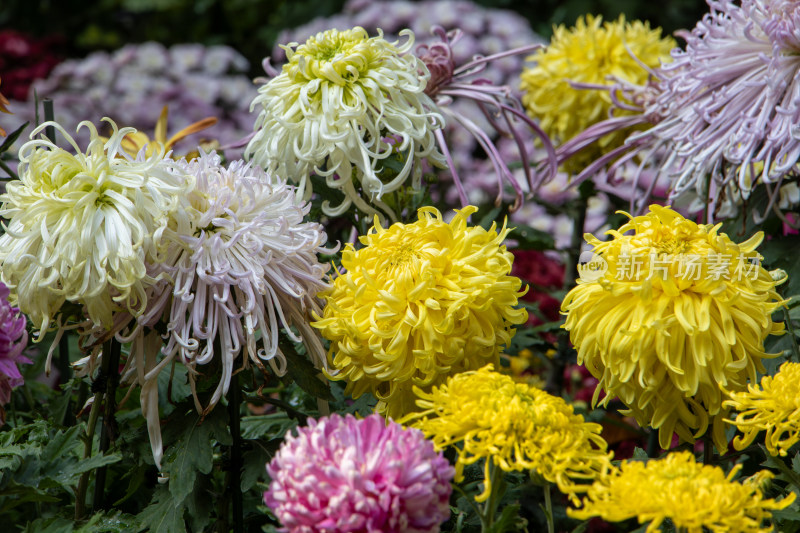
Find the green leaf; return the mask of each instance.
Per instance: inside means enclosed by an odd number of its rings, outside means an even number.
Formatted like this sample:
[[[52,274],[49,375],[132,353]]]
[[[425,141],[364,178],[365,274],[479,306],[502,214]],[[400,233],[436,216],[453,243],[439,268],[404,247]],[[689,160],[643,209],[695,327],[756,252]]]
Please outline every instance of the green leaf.
[[[222,408],[216,408],[203,420],[193,411],[185,414],[176,424],[179,435],[178,440],[168,446],[162,470],[169,473],[169,490],[173,497],[176,505],[182,504],[193,489],[198,472],[202,474],[207,474],[212,470],[213,462],[214,436],[220,444],[230,444],[231,441],[227,426],[227,411]]]
[[[29,124],[29,122],[25,122],[25,123],[8,135],[0,146],[0,154],[9,150],[15,141],[17,140],[24,130]]]
[[[80,475],[85,472],[91,470],[107,465],[119,462],[123,457],[119,454],[114,453],[105,455],[95,455],[87,459],[81,459],[59,471],[53,479],[68,489],[72,485],[77,484]]]
[[[278,436],[282,436],[292,429],[297,426],[297,420],[291,418],[282,412],[263,415],[245,416],[241,418],[241,434],[244,439],[271,438]]]
[[[288,374],[301,389],[314,397],[329,401],[335,400],[330,390],[330,385],[328,381],[322,377],[320,370],[314,367],[310,361],[297,353],[293,346],[285,342],[281,342],[280,347],[287,360]]]
[[[74,529],[75,523],[71,520],[59,517],[53,517],[44,519],[40,518],[32,522],[27,523],[25,533],[71,533],[76,530]]]
[[[186,533],[185,523],[183,518],[184,510],[183,504],[174,500],[169,490],[164,487],[159,487],[155,492],[150,504],[140,513],[136,516],[142,526],[150,533]]]
[[[526,530],[527,522],[525,519],[520,516],[520,504],[509,504],[504,507],[500,516],[496,520],[489,530],[492,533],[503,533],[509,531],[521,531]]]
[[[243,468],[241,478],[241,489],[243,493],[249,490],[261,479],[266,479],[266,464],[270,461],[271,457],[270,453],[256,442],[255,447],[243,454]]]
[[[646,451],[639,447],[635,447],[631,459],[634,461],[648,461],[650,458]]]

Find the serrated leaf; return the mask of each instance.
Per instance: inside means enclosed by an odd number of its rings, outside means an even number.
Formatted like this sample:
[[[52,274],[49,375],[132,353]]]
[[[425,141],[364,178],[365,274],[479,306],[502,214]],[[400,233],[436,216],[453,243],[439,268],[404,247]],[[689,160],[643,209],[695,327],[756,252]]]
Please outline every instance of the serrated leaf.
[[[123,513],[119,511],[114,512],[101,512],[91,516],[87,523],[75,531],[75,533],[131,533],[141,531],[138,521],[135,516]]]
[[[169,473],[169,490],[173,497],[176,505],[182,504],[193,489],[197,473],[208,474],[213,466],[213,460],[214,437],[222,444],[230,444],[230,435],[227,429],[227,416],[225,408],[214,409],[201,423],[201,417],[194,412],[187,413],[181,421],[183,425],[178,441],[169,445],[165,458],[163,470]]]
[[[87,459],[78,460],[58,471],[57,475],[52,478],[66,488],[71,485],[76,484],[80,475],[85,472],[107,465],[119,462],[123,457],[119,454],[114,453],[105,455],[95,455]]]
[[[797,453],[792,459],[792,468],[795,472],[800,474],[800,453]]]
[[[256,444],[254,448],[248,451],[243,454],[243,466],[241,478],[241,489],[243,493],[248,491],[256,484],[258,480],[266,478],[266,464],[270,461],[271,456],[265,448]]]
[[[190,531],[205,531],[206,527],[211,522],[211,511],[214,507],[214,502],[211,493],[212,488],[207,486],[209,482],[208,478],[201,477],[196,480],[195,487],[191,495],[186,501]]]
[[[136,517],[141,525],[150,533],[185,533],[186,529],[183,517],[184,511],[184,507],[180,502],[176,503],[169,490],[164,487],[159,487],[155,492],[150,504],[140,513]]]
[[[26,526],[25,533],[71,533],[76,530],[74,521],[59,517],[51,517],[45,519],[41,518],[27,523]]]
[[[241,418],[241,434],[244,439],[269,438],[276,436],[281,436],[293,428],[297,426],[297,421],[287,416],[284,412],[264,415],[259,415],[245,416]]]
[[[489,530],[492,533],[504,533],[508,531],[517,531],[524,530],[527,521],[520,516],[520,504],[509,504],[504,507],[500,515]]]
[[[632,455],[631,459],[635,461],[648,461],[650,458],[646,451],[639,447],[635,447]]]

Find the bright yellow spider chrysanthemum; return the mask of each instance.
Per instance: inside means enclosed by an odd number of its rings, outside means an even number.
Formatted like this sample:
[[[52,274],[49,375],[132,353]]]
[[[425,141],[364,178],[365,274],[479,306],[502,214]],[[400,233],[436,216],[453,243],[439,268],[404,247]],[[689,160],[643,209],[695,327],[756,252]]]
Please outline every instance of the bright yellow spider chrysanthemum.
[[[791,493],[780,502],[763,498],[759,485],[769,473],[754,477],[742,483],[732,480],[742,465],[736,465],[727,476],[721,468],[698,463],[692,453],[684,451],[670,454],[663,459],[646,461],[626,461],[593,484],[582,503],[583,507],[577,510],[569,509],[568,514],[574,518],[585,519],[597,516],[614,523],[637,517],[640,524],[650,521],[646,533],[655,533],[666,519],[671,520],[676,530],[686,533],[702,533],[706,531],[738,533],[766,533],[774,530],[768,524],[772,511],[786,508],[795,500],[795,494]]]
[[[800,440],[800,363],[785,362],[774,376],[764,376],[759,385],[749,384],[748,391],[730,393],[730,400],[724,402],[724,406],[740,412],[732,422],[745,435],[734,438],[734,446],[740,451],[752,443],[760,431],[766,431],[766,446],[770,454],[775,455],[786,456],[789,449]]]
[[[555,28],[550,44],[529,58],[536,64],[523,70],[521,77],[522,101],[531,117],[539,119],[543,130],[555,141],[563,143],[591,125],[608,117],[612,104],[609,90],[578,89],[571,86],[570,82],[595,85],[610,86],[615,82],[610,77],[641,86],[647,81],[648,73],[638,61],[652,68],[669,59],[669,51],[677,45],[671,37],[662,38],[660,28],[651,29],[647,22],[635,21],[627,24],[623,15],[615,22],[602,23],[602,17],[587,15],[578,19],[574,28],[567,29],[564,25]],[[602,137],[598,143],[567,162],[567,171],[578,171],[590,161],[622,144],[629,131],[621,130]],[[625,110],[615,108],[615,114],[625,114]]]
[[[588,484],[578,484],[575,480],[594,480],[609,471],[612,453],[607,451],[607,444],[600,435],[600,424],[587,423],[562,398],[553,396],[536,387],[516,382],[510,377],[494,372],[491,364],[478,370],[455,375],[429,393],[415,389],[420,399],[417,403],[424,411],[409,415],[400,421],[421,430],[439,450],[460,443],[456,468],[456,481],[463,479],[463,467],[485,458],[483,493],[475,501],[484,501],[491,491],[489,469],[490,461],[505,471],[535,470],[542,478],[557,485],[560,491],[575,498],[574,494],[588,489]]]
[[[698,225],[669,208],[653,205],[647,214],[633,218],[619,229],[606,232],[613,238],[604,242],[587,234],[587,242],[594,246],[594,270],[583,268],[577,285],[565,298],[561,310],[568,315],[564,326],[578,352],[578,359],[600,382],[595,393],[594,404],[601,389],[607,393],[603,406],[616,396],[626,405],[639,424],[659,429],[660,446],[669,449],[673,432],[691,443],[713,423],[713,441],[720,450],[726,449],[722,385],[728,391],[744,391],[747,381],[754,382],[758,371],[764,371],[761,359],[775,356],[764,352],[763,343],[768,334],[781,334],[784,324],[772,322],[771,313],[784,303],[774,289],[777,283],[761,265],[756,248],[763,238],[761,231],[740,245],[718,230],[721,225]]]
[[[528,312],[517,307],[521,284],[520,279],[509,275],[514,256],[501,243],[510,230],[504,226],[498,233],[494,224],[489,230],[469,225],[467,219],[477,208],[469,206],[457,212],[449,224],[434,207],[419,209],[419,220],[412,224],[397,223],[387,228],[381,227],[377,219],[367,235],[360,237],[363,248],[357,250],[349,243],[342,255],[342,265],[346,272],[335,278],[332,289],[323,295],[327,301],[322,318],[313,323],[331,343],[329,353],[335,378],[348,381],[346,392],[355,398],[370,390],[379,399],[378,410],[396,418],[415,409],[413,386],[428,387],[441,383],[451,374],[482,367],[487,363],[497,362],[501,345],[508,345],[515,331],[512,326],[526,322]]]
[[[303,44],[294,43],[284,46],[288,60],[281,73],[260,88],[250,108],[259,110],[254,136],[246,147],[245,156],[269,171],[298,183],[298,194],[308,201],[313,191],[308,177],[312,172],[326,177],[326,185],[343,193],[345,197],[339,205],[331,207],[327,201],[323,203],[323,210],[330,215],[342,215],[353,203],[363,212],[376,213],[372,203],[388,213],[390,209],[380,201],[382,195],[397,190],[412,176],[418,188],[421,175],[420,158],[444,165],[444,158],[436,147],[434,130],[444,124],[436,106],[424,92],[430,74],[424,64],[411,53],[415,37],[410,30],[401,31],[399,35],[409,37],[405,43],[390,43],[380,35],[370,38],[364,28],[356,27],[346,31],[330,30],[313,35]],[[399,153],[405,153],[405,165],[390,181],[384,182],[379,175],[386,159]]]

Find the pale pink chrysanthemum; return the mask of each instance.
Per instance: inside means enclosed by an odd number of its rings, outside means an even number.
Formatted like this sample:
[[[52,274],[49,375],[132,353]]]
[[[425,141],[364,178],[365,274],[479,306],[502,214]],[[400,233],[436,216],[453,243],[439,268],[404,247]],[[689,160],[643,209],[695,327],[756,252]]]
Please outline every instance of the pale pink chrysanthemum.
[[[451,484],[455,471],[441,453],[436,453],[431,442],[426,440],[420,431],[402,426],[377,414],[359,420],[350,415],[344,417],[334,414],[329,417],[309,421],[308,427],[299,428],[297,436],[289,435],[266,469],[271,479],[269,489],[264,495],[264,501],[283,525],[282,531],[289,533],[363,533],[379,531],[385,533],[435,533],[450,516],[449,500],[452,489]]]
[[[474,121],[451,105],[454,101],[463,100],[472,101],[480,109],[491,125],[500,135],[515,141],[527,182],[527,190],[534,192],[544,182],[552,178],[557,168],[555,151],[549,138],[536,123],[527,116],[519,100],[506,85],[498,86],[486,78],[475,76],[485,70],[488,64],[506,57],[528,53],[542,45],[536,44],[486,56],[476,55],[473,60],[456,67],[453,48],[464,35],[458,28],[447,32],[440,26],[434,26],[431,31],[440,37],[441,42],[419,45],[415,52],[429,70],[431,76],[424,91],[433,99],[442,114],[458,123],[475,138],[493,166],[498,185],[498,192],[495,202],[498,206],[502,201],[504,180],[514,188],[516,201],[510,210],[515,211],[520,205],[523,195],[523,187],[509,168],[490,135]],[[548,157],[541,176],[535,176],[525,143],[531,136],[527,128],[541,140]],[[435,130],[434,134],[445,157],[461,202],[464,207],[470,203],[460,179],[442,130]]]
[[[329,265],[318,261],[318,253],[332,253],[324,247],[328,238],[321,223],[303,221],[311,206],[297,198],[294,188],[279,180],[275,180],[258,167],[237,160],[224,167],[218,154],[210,153],[188,162],[184,159],[173,162],[177,170],[193,178],[197,186],[188,196],[189,206],[174,218],[171,230],[174,243],[164,263],[149,265],[152,276],[163,273],[148,300],[148,309],[131,329],[116,336],[122,342],[132,342],[131,353],[122,374],[123,382],[138,383],[142,388],[141,399],[156,464],[160,463],[162,448],[158,410],[158,374],[175,360],[185,365],[198,412],[208,413],[228,391],[236,368],[253,364],[265,370],[268,364],[276,375],[285,374],[287,362],[279,344],[280,334],[305,346],[307,355],[318,368],[326,368],[326,352],[316,331],[309,324],[312,313],[322,313],[316,294],[329,287],[325,279]],[[194,385],[201,368],[214,360],[219,362],[221,377],[207,404],[202,406]],[[153,332],[160,320],[166,325],[166,344],[162,349],[160,337]]]
[[[800,155],[800,3],[794,0],[742,0],[740,4],[727,0],[708,0],[711,10],[692,31],[680,34],[686,41],[685,50],[672,51],[673,60],[652,72],[657,82],[633,90],[642,114],[632,117],[615,117],[588,129],[560,148],[560,158],[571,155],[606,131],[635,124],[653,124],[647,131],[632,134],[623,147],[591,164],[578,178],[586,179],[601,166],[616,159],[626,161],[638,156],[646,163],[649,157],[658,156],[661,173],[670,178],[673,199],[694,187],[701,196],[711,198],[711,213],[723,192],[732,190],[746,198],[757,183],[765,183],[770,197],[769,209],[777,198],[781,183],[788,174],[797,172]],[[713,178],[707,186],[706,176]]]
[[[24,380],[17,365],[21,363],[30,363],[31,361],[21,355],[27,344],[26,317],[20,313],[19,309],[11,306],[8,301],[10,291],[4,284],[0,283],[0,426],[5,420],[2,405],[9,403],[12,389],[23,384]]]

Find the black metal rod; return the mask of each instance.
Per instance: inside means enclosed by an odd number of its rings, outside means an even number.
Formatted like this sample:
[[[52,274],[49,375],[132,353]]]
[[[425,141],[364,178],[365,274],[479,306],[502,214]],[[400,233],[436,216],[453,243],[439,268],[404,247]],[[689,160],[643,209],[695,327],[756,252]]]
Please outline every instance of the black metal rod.
[[[242,442],[240,424],[241,391],[240,389],[238,375],[234,375],[231,381],[228,397],[229,423],[232,437],[232,443],[230,451],[230,487],[232,499],[232,524],[234,533],[244,533],[243,498],[241,487],[242,452]]]
[[[99,451],[102,455],[108,450],[111,439],[116,430],[115,416],[116,406],[116,391],[119,381],[119,362],[121,350],[121,344],[113,338],[103,344],[103,359],[100,373],[106,378],[105,389],[105,399],[102,430],[100,436]],[[107,467],[103,465],[96,470],[95,487],[93,502],[93,509],[96,511],[105,507],[105,484]]]
[[[44,98],[42,101],[44,112],[44,121],[54,121],[54,105],[52,100],[48,98]],[[47,137],[51,142],[55,143],[55,139],[56,131],[55,127],[51,126],[47,126],[45,129],[45,133]]]

